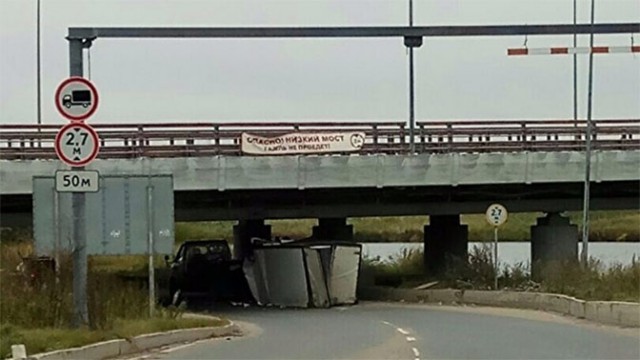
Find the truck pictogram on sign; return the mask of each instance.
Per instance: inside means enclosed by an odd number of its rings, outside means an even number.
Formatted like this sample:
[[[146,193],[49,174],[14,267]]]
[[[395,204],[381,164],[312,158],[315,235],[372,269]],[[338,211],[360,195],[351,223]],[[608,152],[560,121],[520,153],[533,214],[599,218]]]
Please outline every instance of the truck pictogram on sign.
[[[71,121],[82,122],[94,114],[97,109],[99,99],[97,91],[94,85],[89,81],[81,77],[70,77],[62,82],[58,87],[55,94],[55,105],[60,114]]]
[[[91,105],[91,92],[87,90],[77,90],[70,93],[72,94],[65,94],[62,100],[63,104],[66,108],[70,108],[73,106],[81,106],[85,108]]]

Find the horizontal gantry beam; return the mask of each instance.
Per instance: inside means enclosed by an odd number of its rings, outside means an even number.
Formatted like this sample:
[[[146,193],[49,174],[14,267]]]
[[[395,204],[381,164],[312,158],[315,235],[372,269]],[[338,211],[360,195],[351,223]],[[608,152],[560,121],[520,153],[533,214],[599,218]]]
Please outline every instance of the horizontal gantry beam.
[[[596,34],[640,33],[640,23],[603,23],[594,25],[586,24],[508,25],[474,26],[422,26],[408,27],[404,26],[388,27],[73,27],[68,30],[68,40],[103,38],[301,38],[305,37],[320,38],[401,37],[440,37],[485,36],[533,35],[550,35],[587,34],[592,32]]]

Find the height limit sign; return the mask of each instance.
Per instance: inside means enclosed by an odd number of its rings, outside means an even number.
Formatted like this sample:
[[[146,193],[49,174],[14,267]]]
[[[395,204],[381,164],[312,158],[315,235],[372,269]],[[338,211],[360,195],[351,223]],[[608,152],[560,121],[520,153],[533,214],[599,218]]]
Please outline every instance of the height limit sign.
[[[99,139],[97,133],[90,126],[83,123],[70,123],[63,127],[58,133],[55,140],[55,150],[57,155],[60,160],[73,167],[81,167],[86,165],[96,158],[99,148]]]

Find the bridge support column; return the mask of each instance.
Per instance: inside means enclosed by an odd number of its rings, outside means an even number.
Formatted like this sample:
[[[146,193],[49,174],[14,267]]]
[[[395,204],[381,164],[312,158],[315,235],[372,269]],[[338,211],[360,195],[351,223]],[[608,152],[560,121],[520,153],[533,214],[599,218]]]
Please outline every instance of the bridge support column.
[[[532,275],[535,278],[540,278],[542,267],[552,262],[573,261],[577,261],[578,257],[578,226],[571,224],[569,218],[554,212],[537,219],[537,224],[531,227],[531,253]]]
[[[233,257],[236,259],[243,259],[252,253],[251,244],[251,239],[255,237],[269,240],[271,237],[271,225],[264,225],[264,220],[239,220],[237,225],[233,227],[234,242],[233,245]]]
[[[438,215],[436,216],[430,216],[430,224],[424,227],[424,255],[425,267],[429,273],[434,274],[442,273],[446,268],[447,260],[454,257],[466,259],[468,251],[468,226],[460,224],[460,215]]]
[[[312,238],[319,240],[353,241],[353,225],[346,225],[346,218],[320,218],[318,221],[318,225],[313,227],[312,234]]]

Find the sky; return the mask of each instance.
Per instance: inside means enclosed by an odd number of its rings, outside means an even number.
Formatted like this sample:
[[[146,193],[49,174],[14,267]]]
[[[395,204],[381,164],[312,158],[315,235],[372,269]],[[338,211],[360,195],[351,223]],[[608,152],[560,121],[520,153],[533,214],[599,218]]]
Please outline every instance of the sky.
[[[401,38],[380,39],[98,39],[90,50],[90,78],[100,92],[100,106],[88,123],[212,122],[239,121],[400,121],[408,119],[408,57]],[[424,45],[415,51],[416,120],[517,119],[573,119],[572,56],[544,56],[506,57],[506,48],[523,46],[524,36],[505,37],[425,38]],[[68,27],[144,26],[406,26],[409,0],[41,0],[42,124],[61,124],[67,123],[55,110],[53,99],[56,86],[68,76],[68,48],[65,38]],[[0,124],[37,124],[36,49],[36,0],[0,0]],[[414,0],[414,25],[463,25],[572,23],[573,0]],[[593,118],[640,118],[640,54],[595,55],[594,64]],[[640,0],[596,0],[596,22],[640,22]],[[579,55],[579,117],[586,118],[588,55]],[[526,39],[529,48],[572,45],[570,36],[531,36]],[[595,36],[596,46],[631,46],[631,34]],[[578,0],[578,22],[589,22],[589,0]],[[588,46],[588,36],[579,36],[579,46]],[[640,44],[640,34],[635,34],[635,44]]]

